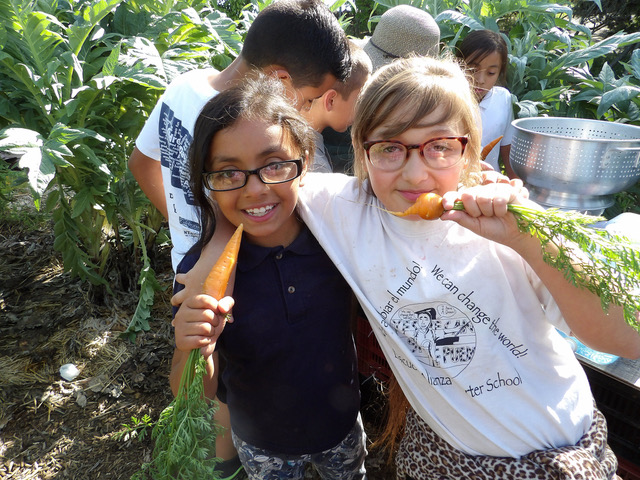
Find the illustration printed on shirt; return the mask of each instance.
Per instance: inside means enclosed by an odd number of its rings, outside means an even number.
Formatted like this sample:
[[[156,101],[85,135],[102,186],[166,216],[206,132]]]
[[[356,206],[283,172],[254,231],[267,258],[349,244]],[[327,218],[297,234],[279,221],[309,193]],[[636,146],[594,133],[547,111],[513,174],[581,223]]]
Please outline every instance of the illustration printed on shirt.
[[[448,376],[455,377],[469,365],[475,353],[477,340],[474,326],[469,316],[464,312],[445,302],[428,302],[421,304],[407,305],[397,310],[392,317],[387,319],[388,323],[400,336],[411,350],[415,360],[422,363],[431,376],[441,376],[446,367]]]
[[[164,102],[161,107],[159,133],[159,143],[161,154],[161,165],[169,170],[171,186],[175,188],[168,199],[169,203],[173,200],[173,210],[179,217],[179,223],[187,229],[199,232],[199,223],[192,218],[184,218],[176,207],[184,204],[192,206],[195,204],[194,199],[189,183],[189,149],[193,138],[187,129],[183,127],[181,120],[175,117],[174,113]],[[183,199],[173,199],[173,195],[182,195]]]

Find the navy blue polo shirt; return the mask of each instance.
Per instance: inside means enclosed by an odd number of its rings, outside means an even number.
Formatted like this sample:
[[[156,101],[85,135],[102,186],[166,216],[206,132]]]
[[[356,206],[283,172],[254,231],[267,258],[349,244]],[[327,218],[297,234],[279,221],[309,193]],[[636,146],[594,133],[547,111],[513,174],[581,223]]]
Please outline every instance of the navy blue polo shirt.
[[[234,322],[227,324],[217,344],[217,349],[226,362],[222,375],[231,416],[231,425],[236,435],[250,444],[279,453],[296,455],[319,452],[333,447],[343,440],[355,423],[360,401],[356,354],[350,323],[351,290],[331,261],[307,228],[303,227],[302,233],[287,247],[264,248],[250,243],[244,237],[240,248],[234,290]],[[186,255],[178,271],[188,271],[198,258],[199,253]]]

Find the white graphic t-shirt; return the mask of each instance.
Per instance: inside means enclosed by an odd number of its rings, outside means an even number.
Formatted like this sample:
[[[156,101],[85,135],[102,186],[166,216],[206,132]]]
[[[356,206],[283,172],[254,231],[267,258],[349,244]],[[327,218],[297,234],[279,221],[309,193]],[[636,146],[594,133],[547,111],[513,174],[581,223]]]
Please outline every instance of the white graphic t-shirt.
[[[512,123],[514,119],[511,93],[506,89],[502,87],[494,86],[481,101],[479,105],[481,119],[482,137],[481,146],[485,146],[498,137],[503,136],[501,140],[491,151],[485,160],[487,162],[493,166],[494,170],[500,171],[499,160],[500,147],[512,144],[513,130]],[[503,159],[505,162],[509,159]]]
[[[177,77],[169,86],[156,105],[136,141],[137,148],[144,154],[161,162],[161,166],[169,219],[168,220],[172,244],[172,263],[174,271],[184,255],[197,240],[200,234],[200,225],[189,183],[189,168],[188,155],[196,119],[207,101],[218,93],[209,83],[210,77],[218,72],[214,69],[191,70]]]
[[[337,174],[308,174],[300,191],[300,210],[302,217],[354,290],[370,322],[387,360],[413,408],[440,436],[456,448],[469,454],[518,457],[536,450],[575,444],[591,425],[593,402],[587,378],[569,346],[555,328],[569,331],[551,295],[525,261],[511,249],[482,238],[452,222],[440,221],[409,221],[384,212],[378,200],[360,189],[355,178]]]

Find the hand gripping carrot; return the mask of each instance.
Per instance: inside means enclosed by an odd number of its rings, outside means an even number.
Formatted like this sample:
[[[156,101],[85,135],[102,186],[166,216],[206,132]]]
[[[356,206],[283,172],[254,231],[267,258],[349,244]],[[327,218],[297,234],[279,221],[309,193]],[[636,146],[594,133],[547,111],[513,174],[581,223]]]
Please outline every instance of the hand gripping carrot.
[[[640,333],[640,321],[637,316],[640,309],[640,253],[626,238],[621,238],[601,229],[588,226],[604,219],[571,211],[561,211],[557,209],[540,210],[532,209],[522,205],[510,204],[506,208],[515,215],[519,230],[538,238],[544,252],[547,245],[552,244],[558,246],[558,253],[554,256],[543,253],[544,262],[563,272],[569,281],[598,295],[605,311],[610,304],[622,306],[626,322]],[[419,215],[422,219],[431,220],[439,218],[443,213],[442,198],[433,192],[420,195],[413,205],[403,212],[389,212],[397,216]],[[462,202],[456,201],[452,210],[465,210]],[[562,236],[564,240],[558,241]]]
[[[206,361],[198,349],[193,349],[190,353],[184,368],[176,397],[162,413],[152,432],[152,437],[156,441],[151,462],[142,465],[141,470],[131,478],[136,480],[150,478],[157,480],[204,478],[219,478],[214,469],[219,460],[215,455],[215,439],[220,430],[213,420],[213,415],[217,407],[210,405],[204,395],[203,377],[206,371]],[[224,294],[237,259],[243,228],[241,223],[231,238],[204,282],[203,292],[219,300]]]
[[[218,300],[224,295],[231,275],[234,267],[236,263],[242,235],[243,227],[241,223],[237,228],[235,232],[226,245],[222,253],[208,275],[203,285],[203,293],[211,296]]]

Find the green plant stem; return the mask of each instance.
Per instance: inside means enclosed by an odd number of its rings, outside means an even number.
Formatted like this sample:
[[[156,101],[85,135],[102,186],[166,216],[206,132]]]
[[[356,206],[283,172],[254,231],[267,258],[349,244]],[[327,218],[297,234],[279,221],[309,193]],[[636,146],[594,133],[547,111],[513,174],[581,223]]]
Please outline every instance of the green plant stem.
[[[156,442],[151,462],[142,465],[141,470],[131,478],[138,480],[150,478],[154,480],[166,480],[219,479],[219,474],[214,469],[220,459],[215,457],[215,440],[221,429],[212,419],[217,408],[215,404],[210,404],[204,396],[203,378],[206,371],[206,361],[198,349],[193,349],[190,353],[181,377],[176,397],[168,407],[164,409],[152,432],[152,437]]]
[[[637,313],[640,309],[640,251],[632,246],[628,240],[614,235],[603,229],[595,228],[591,225],[605,219],[572,212],[561,211],[557,209],[538,210],[518,205],[509,204],[508,208],[516,217],[520,231],[531,234],[540,241],[545,262],[563,273],[566,279],[577,287],[586,289],[599,296],[602,307],[605,312],[611,304],[623,307],[625,321],[640,333],[640,324],[637,318]],[[456,202],[453,210],[464,210],[463,202]],[[550,253],[546,247],[554,246],[554,253]]]
[[[193,382],[196,375],[196,366],[201,355],[199,349],[193,349],[189,355],[181,377],[178,390],[175,401],[178,408],[182,407],[188,400],[189,389]],[[174,429],[176,427],[177,417],[178,416],[174,415],[172,425]],[[202,380],[201,375],[199,380]]]

